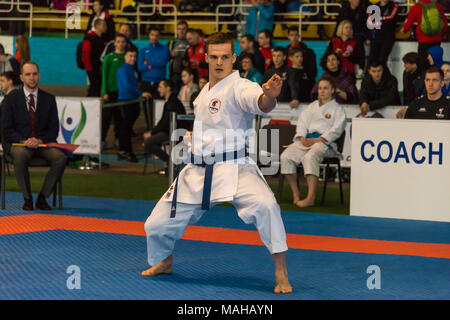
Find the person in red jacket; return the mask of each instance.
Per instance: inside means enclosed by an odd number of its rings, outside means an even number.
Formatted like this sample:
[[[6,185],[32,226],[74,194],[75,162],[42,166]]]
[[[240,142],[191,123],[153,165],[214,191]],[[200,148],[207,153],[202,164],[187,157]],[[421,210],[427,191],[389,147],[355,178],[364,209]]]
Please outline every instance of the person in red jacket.
[[[197,71],[199,77],[208,76],[208,65],[205,60],[205,52],[206,54],[205,45],[205,36],[200,34],[199,31],[192,29],[188,29],[186,33],[186,39],[190,45],[186,52],[186,56],[189,60],[189,66],[193,69]]]
[[[272,50],[272,33],[268,30],[263,30],[259,33],[258,38],[258,42],[260,51],[264,57],[265,61],[265,70],[269,69],[273,61]]]
[[[94,31],[89,31],[84,38],[82,46],[82,60],[89,79],[89,83],[87,97],[100,97],[101,91],[101,83],[102,75],[101,71],[102,63],[100,58],[105,46],[105,44],[102,38],[103,33],[108,29],[105,21],[101,19],[97,19],[94,23]]]
[[[447,21],[442,7],[440,3],[435,0],[419,0],[410,10],[401,32],[404,33],[408,32],[412,27],[414,23],[417,23],[416,32],[418,44],[419,63],[421,68],[425,69],[428,67],[427,56],[427,50],[432,47],[441,44],[443,36],[447,31]],[[430,5],[430,4],[434,3],[436,7],[443,22],[443,26],[441,31],[435,34],[429,35],[425,34],[422,30],[422,15],[424,6]]]
[[[336,36],[332,38],[326,51],[327,52],[334,52],[338,54],[341,59],[343,68],[344,67],[350,75],[354,75],[356,70],[355,64],[361,61],[364,57],[364,53],[359,51],[356,40],[353,37],[353,29],[352,22],[348,20],[344,20],[339,23],[336,33]]]

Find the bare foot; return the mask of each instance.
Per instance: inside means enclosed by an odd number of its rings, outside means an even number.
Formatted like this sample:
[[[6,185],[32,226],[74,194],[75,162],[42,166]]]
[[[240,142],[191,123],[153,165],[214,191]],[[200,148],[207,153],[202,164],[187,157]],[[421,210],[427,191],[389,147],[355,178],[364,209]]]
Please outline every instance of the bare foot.
[[[274,293],[278,294],[279,293],[291,293],[293,290],[288,280],[287,274],[283,272],[281,273],[276,273],[275,276],[276,281],[276,285],[274,289]]]
[[[146,277],[150,277],[155,276],[159,274],[171,274],[172,272],[172,256],[169,256],[169,257],[163,260],[156,265],[142,272],[141,275]]]
[[[314,206],[314,200],[305,199],[303,200],[298,200],[296,203],[295,201],[295,205],[301,208],[306,207]]]
[[[286,266],[285,256],[285,252],[282,252],[278,253],[274,253],[272,256],[274,260],[275,268],[275,277],[276,285],[274,289],[274,293],[291,293],[293,289],[288,280],[288,274]]]

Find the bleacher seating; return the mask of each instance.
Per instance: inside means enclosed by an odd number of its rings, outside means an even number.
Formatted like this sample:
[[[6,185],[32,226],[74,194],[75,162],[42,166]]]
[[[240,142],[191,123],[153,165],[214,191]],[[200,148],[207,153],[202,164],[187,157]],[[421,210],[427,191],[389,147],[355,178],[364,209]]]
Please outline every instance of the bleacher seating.
[[[176,19],[172,16],[167,17],[166,22],[174,22],[165,25],[161,33],[169,35],[174,34],[175,21],[183,19],[189,21],[191,27],[200,29],[206,34],[210,34],[216,31],[216,17],[212,14],[208,16],[202,15],[201,17],[194,12],[187,10],[183,12],[180,9],[181,0],[173,0],[173,4],[176,6],[178,14]],[[49,7],[33,7],[33,29],[37,29],[50,30],[62,33],[65,29],[65,12],[55,13],[54,9],[50,12]],[[281,15],[280,21],[275,21],[273,33],[275,39],[287,38],[287,28],[291,26],[297,26],[299,22],[299,16],[295,12],[291,12]],[[109,10],[114,17],[117,29],[121,22],[127,22],[128,18],[122,14],[125,7],[132,4],[133,0],[115,0],[114,9]],[[309,24],[305,30],[302,30],[302,38],[307,39],[318,39],[317,30],[317,24]],[[326,34],[329,38],[334,32],[335,28],[335,24],[327,24],[323,26]],[[87,26],[88,16],[89,13],[84,10],[82,14],[81,30],[85,30]],[[397,39],[407,39],[410,34],[402,34],[398,29],[396,35]],[[220,30],[225,32],[229,31],[226,22],[221,22]],[[325,19],[332,22],[336,16],[324,16]],[[51,19],[58,17],[60,21],[51,21]],[[302,17],[304,23],[307,23],[306,17]],[[370,0],[371,3],[376,3],[376,0]],[[407,0],[412,4],[415,0]],[[335,0],[340,3],[343,0]],[[239,4],[239,0],[235,1]],[[26,23],[28,29],[28,22]]]

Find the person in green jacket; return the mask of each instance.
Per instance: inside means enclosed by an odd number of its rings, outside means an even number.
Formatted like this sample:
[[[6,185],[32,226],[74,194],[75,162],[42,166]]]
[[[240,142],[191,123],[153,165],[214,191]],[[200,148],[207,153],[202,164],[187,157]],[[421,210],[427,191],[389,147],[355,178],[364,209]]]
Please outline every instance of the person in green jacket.
[[[114,41],[115,50],[105,56],[102,65],[102,96],[105,104],[117,102],[118,94],[117,82],[116,78],[117,72],[120,67],[124,62],[125,51],[127,44],[127,39],[125,35],[117,34]],[[106,147],[106,139],[109,127],[113,118],[114,118],[114,124],[115,138],[118,139],[121,119],[120,107],[106,107],[102,109],[102,143],[103,147]]]
[[[246,53],[242,53],[240,57],[241,65],[243,72],[241,73],[241,77],[257,83],[261,86],[263,81],[263,76],[255,67],[254,69],[253,56],[250,54]]]

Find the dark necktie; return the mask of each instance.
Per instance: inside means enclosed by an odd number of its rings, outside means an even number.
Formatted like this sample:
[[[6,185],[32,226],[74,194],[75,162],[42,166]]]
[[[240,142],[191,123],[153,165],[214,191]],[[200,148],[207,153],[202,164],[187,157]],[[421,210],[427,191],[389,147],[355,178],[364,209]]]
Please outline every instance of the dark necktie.
[[[36,131],[35,118],[35,106],[34,95],[32,94],[29,95],[28,104],[28,109],[30,118],[31,128],[31,137],[37,137]]]

